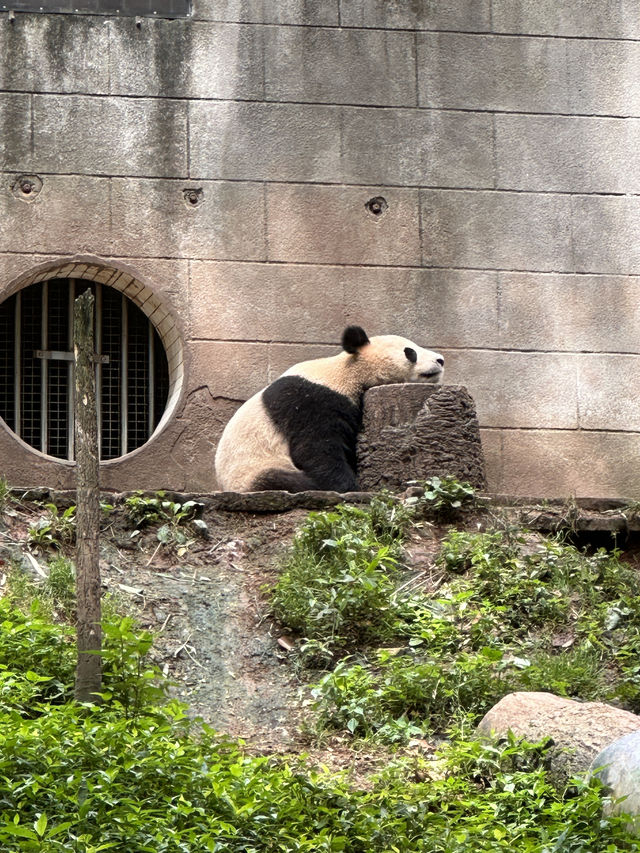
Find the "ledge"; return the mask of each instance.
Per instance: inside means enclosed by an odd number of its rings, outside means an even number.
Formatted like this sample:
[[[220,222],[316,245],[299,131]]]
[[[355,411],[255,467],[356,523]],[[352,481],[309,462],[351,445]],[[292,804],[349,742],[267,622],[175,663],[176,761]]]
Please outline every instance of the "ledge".
[[[481,512],[495,509],[507,514],[514,521],[534,530],[549,531],[569,530],[579,532],[640,532],[640,503],[621,499],[578,498],[565,500],[477,493]],[[190,499],[204,504],[207,509],[229,512],[260,513],[281,513],[299,509],[320,510],[343,503],[368,504],[377,492],[351,492],[342,494],[332,491],[308,491],[297,493],[270,491],[245,493],[227,492],[197,493],[180,493],[169,490],[163,490],[168,500],[183,503]],[[76,503],[76,490],[57,490],[44,488],[12,489],[12,494],[19,500],[29,502],[51,502],[62,509]],[[137,492],[103,492],[100,497],[109,503],[118,504]],[[142,493],[153,497],[157,492],[147,491]]]

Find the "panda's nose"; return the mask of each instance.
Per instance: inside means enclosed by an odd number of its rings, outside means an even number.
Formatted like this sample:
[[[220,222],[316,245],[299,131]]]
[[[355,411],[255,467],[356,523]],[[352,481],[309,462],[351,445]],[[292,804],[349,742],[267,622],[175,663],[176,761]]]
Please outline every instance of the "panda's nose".
[[[439,356],[436,360],[436,361],[442,368],[444,365],[444,358],[440,357]]]

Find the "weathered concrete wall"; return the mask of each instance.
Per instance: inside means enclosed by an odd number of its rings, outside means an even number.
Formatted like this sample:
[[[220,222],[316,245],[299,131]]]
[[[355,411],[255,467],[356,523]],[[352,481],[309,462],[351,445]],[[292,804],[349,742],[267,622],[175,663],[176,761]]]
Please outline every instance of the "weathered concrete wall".
[[[332,352],[345,323],[358,322],[370,333],[398,332],[445,353],[448,382],[465,384],[477,402],[491,490],[514,494],[640,497],[640,176],[640,0],[446,0],[194,0],[193,19],[176,21],[98,16],[0,14],[0,299],[22,275],[40,264],[86,253],[134,270],[163,296],[184,331],[185,381],[180,405],[163,435],[106,474],[120,489],[145,485],[197,490],[212,488],[215,439],[232,408],[296,360]],[[0,431],[0,467],[17,483],[69,478],[66,466],[40,460]],[[20,173],[37,174],[44,184],[34,202],[17,197],[10,188]],[[384,196],[389,208],[377,217],[364,206],[374,196]],[[198,205],[185,200],[184,190],[201,190]]]

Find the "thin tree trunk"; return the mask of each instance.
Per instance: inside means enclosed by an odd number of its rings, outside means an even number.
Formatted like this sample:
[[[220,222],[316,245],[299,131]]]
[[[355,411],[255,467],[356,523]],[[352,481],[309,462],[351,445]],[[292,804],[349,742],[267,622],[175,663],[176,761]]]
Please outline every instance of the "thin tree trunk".
[[[77,491],[76,534],[77,640],[78,657],[75,686],[75,698],[79,701],[99,701],[95,694],[101,691],[101,617],[99,557],[99,529],[100,515],[99,492],[99,467],[95,383],[93,319],[94,313],[94,299],[92,291],[88,290],[74,301],[75,403],[75,436]]]

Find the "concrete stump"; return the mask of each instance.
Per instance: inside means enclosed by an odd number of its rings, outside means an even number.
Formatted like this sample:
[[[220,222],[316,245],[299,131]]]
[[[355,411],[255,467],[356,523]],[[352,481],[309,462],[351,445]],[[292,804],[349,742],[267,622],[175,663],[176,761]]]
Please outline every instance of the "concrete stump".
[[[358,439],[357,453],[359,489],[371,491],[386,488],[396,492],[404,490],[408,480],[423,480],[432,476],[451,477],[468,482],[479,490],[486,487],[484,459],[474,401],[465,387],[452,385],[439,386],[407,383],[374,387],[365,393],[363,403],[363,427]]]

